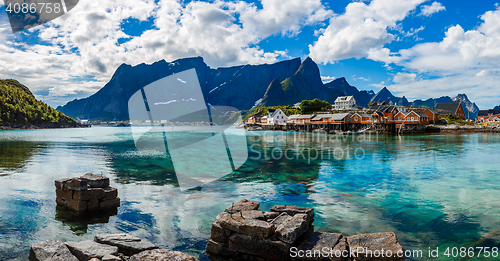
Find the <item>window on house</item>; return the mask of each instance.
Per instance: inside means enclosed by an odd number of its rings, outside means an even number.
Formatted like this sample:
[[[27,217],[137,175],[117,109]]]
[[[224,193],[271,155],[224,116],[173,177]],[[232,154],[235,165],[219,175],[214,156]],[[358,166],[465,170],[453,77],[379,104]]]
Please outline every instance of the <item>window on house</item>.
[[[358,121],[358,117],[356,117],[355,116],[354,121]]]
[[[400,115],[398,119],[401,120],[402,120],[402,117]]]

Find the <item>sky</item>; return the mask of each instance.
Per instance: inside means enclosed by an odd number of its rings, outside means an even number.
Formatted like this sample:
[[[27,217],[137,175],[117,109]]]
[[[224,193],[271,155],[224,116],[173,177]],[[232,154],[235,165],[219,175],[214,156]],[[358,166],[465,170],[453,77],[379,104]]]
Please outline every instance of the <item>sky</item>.
[[[410,100],[446,96],[453,97],[463,92],[483,110],[500,104],[500,5],[497,1],[415,0],[383,0],[361,1],[333,0],[246,0],[221,1],[138,0],[103,1],[99,0],[80,0],[77,6],[66,14],[43,25],[14,34],[11,29],[3,1],[0,0],[0,79],[15,79],[28,86],[37,98],[55,107],[74,99],[88,97],[104,86],[121,63],[134,65],[145,63],[149,64],[163,59],[169,61],[185,57],[202,56],[208,65],[213,68],[245,64],[257,64],[272,63],[297,57],[303,60],[309,56],[318,64],[324,83],[344,76],[351,85],[361,90],[372,90],[376,92],[385,87],[398,96],[405,96]]]

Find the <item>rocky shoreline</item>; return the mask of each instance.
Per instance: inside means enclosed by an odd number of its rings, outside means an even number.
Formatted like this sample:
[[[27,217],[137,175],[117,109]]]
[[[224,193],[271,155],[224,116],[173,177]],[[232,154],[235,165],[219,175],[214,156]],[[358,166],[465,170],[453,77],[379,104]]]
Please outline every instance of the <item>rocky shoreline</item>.
[[[63,242],[58,240],[52,241],[46,241],[33,244],[30,249],[29,257],[29,261],[123,261],[155,261],[159,260],[166,261],[198,261],[193,257],[180,252],[167,249],[161,249],[151,243],[132,236],[127,234],[101,234],[95,236],[94,240],[67,242]]]
[[[452,124],[454,125],[431,125],[426,128],[428,132],[457,134],[458,133],[500,133],[500,124],[488,124],[487,126],[471,125],[456,125]]]
[[[247,260],[252,261],[275,260],[308,260],[317,261],[324,260],[347,261],[376,260],[405,260],[403,247],[399,243],[395,234],[391,232],[347,236],[337,233],[314,232],[314,210],[310,208],[277,205],[271,208],[269,212],[258,211],[259,203],[247,200],[242,200],[219,214],[212,224],[210,239],[206,247],[206,251],[209,258],[214,261],[232,261]]]

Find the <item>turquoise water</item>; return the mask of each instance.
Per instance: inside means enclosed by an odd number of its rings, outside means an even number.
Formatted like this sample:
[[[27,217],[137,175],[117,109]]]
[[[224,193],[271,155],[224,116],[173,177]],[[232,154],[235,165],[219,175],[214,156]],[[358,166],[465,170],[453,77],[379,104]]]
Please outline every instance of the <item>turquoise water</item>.
[[[500,164],[498,158],[500,134],[389,136],[382,135],[360,136],[330,136],[299,133],[263,132],[248,132],[249,160],[233,174],[222,179],[190,190],[182,190],[178,187],[173,165],[168,154],[137,151],[129,128],[95,127],[87,129],[0,131],[0,260],[27,260],[29,245],[35,242],[59,239],[65,241],[92,239],[95,234],[125,232],[148,240],[158,245],[192,254],[203,260],[207,260],[204,250],[210,234],[210,225],[218,213],[240,199],[250,199],[261,203],[261,209],[266,210],[277,204],[313,207],[316,213],[315,227],[317,231],[340,232],[346,235],[364,233],[394,231],[405,248],[426,250],[439,247],[442,260],[449,259],[442,255],[446,247],[484,246],[491,242],[480,242],[481,235],[500,229]],[[60,209],[56,209],[54,180],[82,175],[88,172],[107,175],[111,180],[111,185],[118,188],[122,204],[116,213],[105,213],[90,217],[75,217]],[[186,132],[171,133],[180,139],[192,133]]]

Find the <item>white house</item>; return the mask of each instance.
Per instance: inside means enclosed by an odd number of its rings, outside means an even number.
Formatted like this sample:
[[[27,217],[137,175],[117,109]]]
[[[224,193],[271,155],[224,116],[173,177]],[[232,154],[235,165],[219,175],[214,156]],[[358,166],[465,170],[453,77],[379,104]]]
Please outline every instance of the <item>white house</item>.
[[[287,117],[285,113],[280,109],[269,109],[268,111],[269,115],[267,117],[267,123],[270,124],[283,124],[287,122]]]
[[[352,96],[339,96],[335,101],[335,110],[352,110],[356,109],[356,101],[354,97]]]

